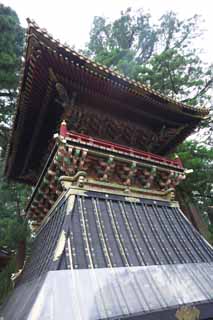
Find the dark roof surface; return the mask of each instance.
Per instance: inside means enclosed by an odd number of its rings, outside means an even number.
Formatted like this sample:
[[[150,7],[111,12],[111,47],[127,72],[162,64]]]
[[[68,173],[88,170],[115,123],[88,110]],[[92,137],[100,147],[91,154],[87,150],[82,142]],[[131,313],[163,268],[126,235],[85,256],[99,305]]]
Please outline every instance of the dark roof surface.
[[[13,254],[14,253],[4,248],[0,248],[0,272],[2,271],[4,267],[6,267],[10,260]]]
[[[17,101],[17,108],[8,154],[6,166],[6,173],[9,177],[23,181],[23,177],[33,173],[37,176],[41,171],[42,167],[41,163],[48,147],[49,142],[56,131],[64,110],[60,103],[60,99],[56,84],[61,83],[65,90],[62,94],[69,105],[69,109],[71,113],[70,126],[75,132],[83,132],[87,134],[126,145],[140,148],[163,155],[171,151],[176,145],[184,140],[196,127],[199,123],[208,113],[207,109],[187,106],[162,95],[143,85],[118,74],[107,68],[95,63],[56,41],[45,31],[30,21],[28,32],[26,56],[21,84],[19,97]],[[76,93],[76,102],[72,102],[72,94]]]
[[[25,315],[37,311],[37,319],[42,319],[41,315],[50,315],[54,306],[54,319],[67,319],[67,311],[71,319],[77,319],[79,310],[82,314],[79,319],[107,319],[126,316],[130,319],[139,314],[142,319],[174,319],[175,312],[181,305],[190,304],[196,305],[201,312],[201,319],[205,319],[206,315],[213,316],[213,290],[211,283],[213,276],[213,251],[210,246],[188,221],[177,207],[173,207],[167,202],[139,199],[94,192],[88,192],[81,195],[70,195],[69,191],[62,198],[41,227],[34,242],[31,258],[27,262],[23,272],[18,281],[14,292],[3,310],[3,314],[7,320],[13,309],[25,302],[24,306],[18,310],[16,319],[32,319]]]
[[[7,258],[11,256],[11,252],[6,249],[2,248],[0,248],[0,258]]]
[[[95,193],[91,192],[84,196],[76,196],[74,208],[72,212],[67,213],[69,201],[60,205],[47,224],[42,227],[34,243],[33,254],[26,267],[23,275],[23,279],[30,279],[38,276],[45,271],[54,270],[56,262],[52,262],[57,242],[64,230],[66,234],[66,240],[64,250],[57,263],[57,269],[63,269],[76,268],[78,269],[132,266],[149,265],[161,265],[185,263],[190,263],[213,262],[213,250],[196,230],[186,219],[179,209],[171,207],[169,203],[165,202],[150,200],[138,200],[138,202],[131,202],[120,196],[105,195],[104,193]],[[71,248],[71,260],[67,254],[69,245]]]
[[[25,273],[25,277],[38,276],[43,272],[53,269],[49,264],[53,257],[57,240],[60,236],[63,229],[66,233],[66,245],[57,268],[62,269],[70,268],[70,257],[66,255],[69,243],[72,250],[72,267],[80,269],[89,268],[119,267],[128,266],[151,265],[160,265],[184,263],[213,262],[213,250],[196,230],[186,219],[179,209],[171,207],[169,203],[165,202],[150,200],[139,200],[135,202],[128,201],[122,196],[114,196],[101,193],[88,192],[86,196],[76,196],[74,208],[72,212],[67,212],[67,203],[62,203],[55,214],[50,218],[49,222],[42,227],[34,244],[34,253],[28,267],[26,267]]]

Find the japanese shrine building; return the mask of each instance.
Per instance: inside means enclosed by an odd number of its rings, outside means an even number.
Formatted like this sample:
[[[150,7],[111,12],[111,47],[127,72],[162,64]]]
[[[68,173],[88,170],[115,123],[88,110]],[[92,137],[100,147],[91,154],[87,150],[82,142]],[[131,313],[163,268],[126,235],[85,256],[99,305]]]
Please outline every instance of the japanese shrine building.
[[[6,174],[8,178],[34,186],[34,190],[25,210],[25,214],[36,234],[32,251],[17,279],[14,290],[0,312],[5,319],[128,319],[158,320],[213,319],[213,249],[182,212],[175,198],[175,188],[187,175],[179,158],[172,160],[167,157],[198,125],[209,114],[206,109],[192,107],[179,103],[88,59],[53,39],[45,30],[41,29],[30,20],[27,35],[27,46],[17,102],[17,108],[6,161]]]

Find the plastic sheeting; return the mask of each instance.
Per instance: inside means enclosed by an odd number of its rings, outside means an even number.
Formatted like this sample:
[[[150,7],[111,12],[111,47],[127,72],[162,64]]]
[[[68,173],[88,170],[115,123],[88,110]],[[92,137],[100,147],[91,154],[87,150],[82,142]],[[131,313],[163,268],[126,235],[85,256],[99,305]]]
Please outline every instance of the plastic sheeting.
[[[48,272],[33,303],[28,311],[28,316],[24,317],[26,310],[24,312],[23,302],[19,301],[18,305],[23,307],[17,314],[17,300],[16,303],[16,317],[11,319],[11,308],[13,308],[14,300],[10,302],[10,307],[4,315],[5,319],[50,320],[73,319],[86,320],[107,319],[111,318],[137,314],[141,313],[141,319],[148,314],[156,311],[160,314],[164,310],[174,308],[173,319],[175,318],[175,313],[180,305],[202,303],[208,302],[207,307],[211,309],[213,314],[213,264],[203,263],[199,264],[187,264],[118,268],[89,269],[52,271]],[[29,305],[26,300],[27,295],[25,295],[25,306]]]

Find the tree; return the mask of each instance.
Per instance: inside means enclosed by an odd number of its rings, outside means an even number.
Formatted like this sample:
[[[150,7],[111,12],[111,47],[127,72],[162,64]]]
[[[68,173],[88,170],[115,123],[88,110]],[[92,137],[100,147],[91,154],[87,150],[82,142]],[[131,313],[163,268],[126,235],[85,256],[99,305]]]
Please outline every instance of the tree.
[[[185,168],[193,169],[193,173],[188,176],[186,180],[181,183],[178,187],[178,191],[180,195],[187,202],[194,202],[201,213],[204,220],[208,226],[209,232],[205,232],[205,235],[210,243],[213,245],[213,224],[210,223],[213,221],[208,218],[209,208],[212,207],[213,201],[213,149],[200,144],[195,141],[187,141],[178,148],[178,153],[183,162]]]
[[[18,249],[25,239],[27,234],[27,225],[23,220],[21,216],[21,210],[24,206],[29,189],[24,186],[12,183],[9,184],[3,174],[4,168],[4,164],[9,135],[12,124],[12,120],[15,110],[15,101],[17,93],[17,89],[21,60],[21,56],[23,48],[24,30],[21,26],[17,15],[12,9],[1,4],[0,5],[0,246],[5,246],[17,252]],[[0,274],[0,303],[11,286],[10,277],[11,273],[15,271],[16,264],[13,258],[9,266]]]
[[[0,145],[3,150],[2,157],[4,154],[8,140],[8,136],[9,130],[11,126],[11,118],[14,113],[16,92],[17,92],[18,76],[20,68],[21,58],[23,47],[24,29],[20,25],[20,23],[17,14],[10,8],[0,4]]]
[[[8,246],[12,249],[17,249],[18,243],[24,236],[26,227],[21,218],[21,209],[26,198],[26,188],[17,184],[9,184],[3,174],[4,163],[9,134],[12,124],[12,116],[14,115],[18,81],[21,62],[21,56],[23,48],[24,30],[21,26],[17,14],[12,9],[1,4],[0,5],[0,85],[0,196],[0,246]]]
[[[207,213],[208,207],[212,205],[213,197],[213,187],[212,183],[213,179],[213,148],[208,148],[194,141],[188,141],[178,147],[178,153],[180,157],[183,162],[185,168],[193,169],[193,173],[189,174],[186,180],[181,183],[178,188],[180,192],[187,194],[189,198],[193,199],[197,204],[201,212]]]
[[[1,196],[0,201],[0,230],[1,234],[0,245],[8,245],[15,249],[16,245],[15,236],[13,240],[12,239],[14,232],[10,234],[7,230],[12,227],[17,230],[15,227],[20,219],[20,205],[22,201],[23,195],[21,191],[22,187],[10,184],[8,184],[3,174],[4,163],[9,134],[12,124],[12,117],[14,114],[19,73],[21,61],[21,56],[23,48],[24,30],[21,26],[17,14],[12,9],[1,4],[0,5],[0,85],[0,161],[0,192]]]
[[[0,241],[0,247],[4,246],[8,247],[13,250],[17,249],[19,241],[24,240],[26,236],[27,226],[25,222],[23,221],[21,213],[25,205],[28,194],[28,187],[18,184],[12,183],[8,183],[2,172],[2,168],[1,167],[0,186],[0,236],[1,234]]]
[[[134,14],[130,8],[123,12],[121,12],[121,16],[116,20],[110,23],[106,18],[95,16],[90,34],[90,39],[86,47],[85,53],[91,57],[111,68],[117,70],[127,76],[148,85],[164,94],[188,104],[195,106],[199,105],[203,106],[210,105],[210,90],[213,86],[213,65],[207,65],[203,63],[199,56],[199,50],[194,47],[193,41],[202,34],[202,30],[200,29],[201,17],[196,15],[186,20],[180,20],[174,12],[169,12],[163,15],[159,20],[157,25],[151,24],[151,16],[139,10]],[[208,134],[206,137],[209,143],[213,143],[213,128],[210,126],[211,118],[201,125],[208,128]]]

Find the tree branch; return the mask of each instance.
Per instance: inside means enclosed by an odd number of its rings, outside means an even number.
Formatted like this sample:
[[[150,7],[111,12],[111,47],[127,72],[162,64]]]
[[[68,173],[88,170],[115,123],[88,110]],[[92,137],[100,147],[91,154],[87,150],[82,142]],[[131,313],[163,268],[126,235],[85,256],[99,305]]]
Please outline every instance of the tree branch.
[[[189,101],[197,99],[197,98],[205,93],[206,93],[209,88],[212,83],[213,85],[213,78],[211,79],[208,81],[207,81],[205,85],[194,97],[185,99],[181,101],[181,102],[185,103]]]
[[[14,93],[12,92],[0,92],[0,97],[8,97],[12,98],[14,95]]]
[[[173,92],[176,94],[178,93],[175,87],[175,86],[172,75],[171,71],[168,64],[166,66],[169,76],[169,78],[171,82]]]
[[[174,49],[180,46],[188,37],[190,33],[186,33],[180,41],[176,42],[172,48],[170,49]]]
[[[134,39],[135,31],[136,33],[136,29],[135,27],[132,31],[128,41],[128,49],[130,49],[132,45]]]

